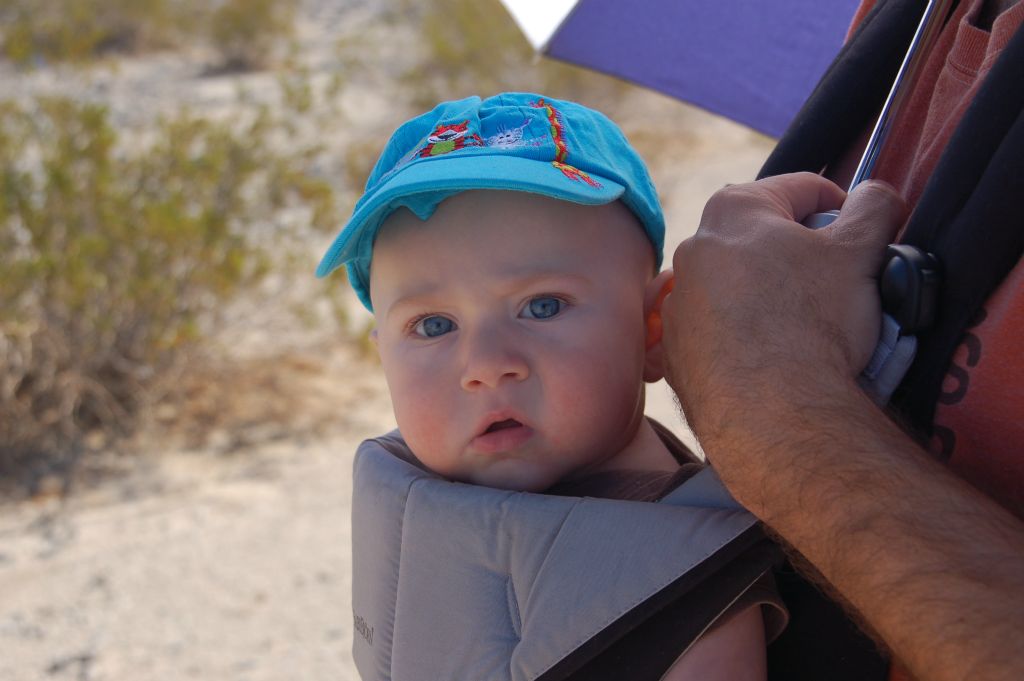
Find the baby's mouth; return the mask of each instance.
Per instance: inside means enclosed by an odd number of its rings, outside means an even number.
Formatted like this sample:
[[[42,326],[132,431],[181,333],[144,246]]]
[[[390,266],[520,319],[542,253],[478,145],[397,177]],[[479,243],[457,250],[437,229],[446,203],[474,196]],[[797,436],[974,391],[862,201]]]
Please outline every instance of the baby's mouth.
[[[481,433],[472,440],[470,447],[475,453],[495,455],[512,452],[521,447],[534,436],[534,432],[530,426],[514,418],[507,418],[491,422]]]
[[[498,431],[523,426],[520,422],[514,419],[505,419],[505,420],[493,423],[484,431],[484,434],[492,433]]]
[[[511,418],[503,419],[504,414],[495,414],[491,419],[496,419],[488,424],[470,443],[470,449],[474,454],[493,455],[509,454],[521,448],[530,438],[534,437],[534,430],[520,420]]]
[[[510,454],[516,451],[535,435],[534,428],[514,417],[520,416],[510,410],[494,411],[484,416],[480,423],[480,429],[475,437],[469,442],[469,449],[475,455],[501,455]]]

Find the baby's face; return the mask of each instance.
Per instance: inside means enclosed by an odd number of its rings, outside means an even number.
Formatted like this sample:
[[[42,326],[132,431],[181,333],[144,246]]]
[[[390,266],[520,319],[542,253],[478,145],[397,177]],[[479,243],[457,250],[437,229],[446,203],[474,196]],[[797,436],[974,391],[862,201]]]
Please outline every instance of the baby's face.
[[[539,491],[564,478],[604,467],[633,440],[643,416],[645,342],[644,293],[653,268],[651,247],[635,218],[620,202],[592,208],[520,192],[474,191],[450,197],[426,223],[402,209],[387,220],[374,247],[370,289],[377,323],[376,338],[399,428],[411,449],[426,466],[452,479],[509,489]]]

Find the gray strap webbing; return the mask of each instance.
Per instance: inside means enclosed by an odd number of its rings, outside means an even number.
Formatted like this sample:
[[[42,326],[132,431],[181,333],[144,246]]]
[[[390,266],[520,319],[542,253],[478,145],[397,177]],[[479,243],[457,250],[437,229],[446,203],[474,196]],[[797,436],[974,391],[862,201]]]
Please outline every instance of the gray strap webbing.
[[[660,503],[681,506],[693,506],[707,508],[745,510],[731,495],[725,487],[714,469],[709,466],[705,468],[661,499]]]
[[[900,327],[896,320],[888,314],[883,314],[880,336],[871,359],[859,378],[859,384],[878,406],[885,406],[909,369],[915,357],[917,345],[916,337],[912,336],[902,335]]]

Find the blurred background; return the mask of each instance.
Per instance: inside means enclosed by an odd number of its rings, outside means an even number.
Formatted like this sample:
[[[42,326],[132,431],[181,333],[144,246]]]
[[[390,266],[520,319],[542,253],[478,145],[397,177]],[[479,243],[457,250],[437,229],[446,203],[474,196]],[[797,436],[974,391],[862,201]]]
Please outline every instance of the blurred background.
[[[371,323],[340,275],[318,282],[311,271],[357,198],[383,141],[398,124],[443,99],[521,89],[579,101],[610,114],[647,159],[668,218],[667,254],[696,228],[705,199],[724,184],[752,179],[773,140],[696,108],[591,72],[537,57],[497,0],[0,0],[0,679],[352,679],[348,559],[351,456],[359,441],[394,427],[385,387],[368,338]],[[654,385],[648,411],[685,437],[687,432],[664,385]]]

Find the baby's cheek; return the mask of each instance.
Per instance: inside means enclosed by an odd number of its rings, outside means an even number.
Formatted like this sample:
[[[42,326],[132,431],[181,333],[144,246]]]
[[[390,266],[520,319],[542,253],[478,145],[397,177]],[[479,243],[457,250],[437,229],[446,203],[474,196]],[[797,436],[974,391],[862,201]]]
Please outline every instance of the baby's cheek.
[[[578,437],[581,430],[593,429],[608,415],[606,407],[607,395],[602,391],[599,380],[593,376],[593,367],[582,365],[575,369],[567,363],[553,380],[548,380],[545,386],[546,402],[545,406],[551,414],[557,416],[556,425],[565,439]]]
[[[630,366],[628,358],[624,362],[621,354],[616,361],[610,363],[604,355],[584,359],[571,373],[567,371],[556,384],[554,398],[558,405],[558,412],[565,415],[567,425],[571,424],[575,432],[587,432],[599,438],[622,432],[635,418],[643,385],[639,368]]]
[[[406,394],[403,398],[394,398],[395,417],[400,431],[412,451],[422,462],[433,470],[444,475],[451,475],[453,462],[447,452],[447,446],[450,440],[448,429],[450,418],[445,418],[446,408],[442,401],[433,396],[419,396]]]
[[[436,437],[437,421],[433,412],[434,401],[420,397],[415,393],[404,392],[397,394],[392,395],[396,420],[400,429],[407,439],[422,442],[428,442]]]

